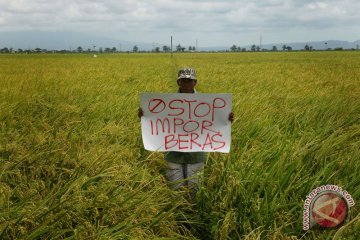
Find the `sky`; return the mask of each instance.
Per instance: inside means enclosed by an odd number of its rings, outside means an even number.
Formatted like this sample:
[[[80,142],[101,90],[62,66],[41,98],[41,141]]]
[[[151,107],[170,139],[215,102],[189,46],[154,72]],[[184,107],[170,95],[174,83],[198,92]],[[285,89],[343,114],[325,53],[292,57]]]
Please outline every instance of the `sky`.
[[[170,42],[170,36],[173,36],[173,43],[188,46],[208,47],[213,46],[230,46],[234,44],[238,46],[263,43],[300,42],[335,40],[354,41],[360,39],[360,0],[325,0],[321,1],[301,0],[259,0],[255,1],[237,0],[104,0],[0,0],[0,32],[17,31],[74,32],[90,34],[128,41],[147,42],[162,44]]]

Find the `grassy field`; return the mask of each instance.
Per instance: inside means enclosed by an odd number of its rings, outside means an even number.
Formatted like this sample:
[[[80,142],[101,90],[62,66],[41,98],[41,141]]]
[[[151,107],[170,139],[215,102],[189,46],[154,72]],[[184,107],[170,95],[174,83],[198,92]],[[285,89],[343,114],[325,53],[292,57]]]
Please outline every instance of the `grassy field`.
[[[355,52],[198,53],[174,54],[173,58],[164,54],[129,54],[99,55],[96,59],[89,55],[0,55],[0,239],[360,239],[360,214],[357,205],[351,209],[350,221],[340,228],[329,230],[313,229],[304,233],[302,229],[303,205],[307,195],[316,187],[327,184],[334,184],[346,189],[357,203],[360,199],[360,52]],[[169,190],[164,177],[165,166],[162,153],[145,151],[142,146],[140,124],[137,114],[140,92],[160,92],[171,93],[177,91],[176,74],[179,67],[193,66],[198,72],[198,91],[206,93],[232,93],[235,120],[232,125],[232,148],[230,154],[213,153],[209,155],[195,207],[188,203],[185,192]]]

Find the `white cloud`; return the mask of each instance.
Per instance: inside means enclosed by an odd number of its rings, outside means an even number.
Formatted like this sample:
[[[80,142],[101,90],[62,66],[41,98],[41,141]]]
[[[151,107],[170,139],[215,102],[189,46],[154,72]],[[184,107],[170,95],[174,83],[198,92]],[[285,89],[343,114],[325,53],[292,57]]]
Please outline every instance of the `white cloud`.
[[[313,2],[315,3],[311,3],[307,4],[307,7],[312,10],[319,10],[326,9],[328,6],[328,4],[324,2]]]
[[[191,37],[191,42],[195,38],[200,37],[209,44],[221,44],[216,41],[235,41],[231,38],[251,39],[262,34],[268,34],[269,38],[275,38],[277,34],[281,39],[292,37],[304,37],[304,32],[312,31],[318,29],[319,35],[313,37],[320,37],[326,32],[340,34],[332,38],[344,38],[345,33],[341,26],[346,26],[352,34],[348,38],[354,37],[356,32],[360,32],[358,27],[360,6],[360,2],[356,0],[330,0],[316,1],[306,0],[302,1],[288,0],[260,0],[256,1],[244,0],[223,1],[217,0],[137,0],[75,0],[71,1],[61,0],[0,0],[0,31],[21,30],[81,31],[101,34],[126,40],[160,38],[166,38],[171,34],[177,34],[185,39]],[[298,35],[294,29],[299,30]]]

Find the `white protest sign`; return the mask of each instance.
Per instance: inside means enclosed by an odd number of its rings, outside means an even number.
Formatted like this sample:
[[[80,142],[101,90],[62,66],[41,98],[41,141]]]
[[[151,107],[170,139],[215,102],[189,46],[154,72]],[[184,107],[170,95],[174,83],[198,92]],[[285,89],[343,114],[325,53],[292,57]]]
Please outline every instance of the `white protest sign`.
[[[231,94],[204,94],[198,93],[194,94],[182,93],[171,94],[153,93],[141,93],[141,107],[144,113],[141,119],[142,137],[145,149],[153,151],[204,152],[229,152],[231,140],[231,123],[228,119],[232,106]]]

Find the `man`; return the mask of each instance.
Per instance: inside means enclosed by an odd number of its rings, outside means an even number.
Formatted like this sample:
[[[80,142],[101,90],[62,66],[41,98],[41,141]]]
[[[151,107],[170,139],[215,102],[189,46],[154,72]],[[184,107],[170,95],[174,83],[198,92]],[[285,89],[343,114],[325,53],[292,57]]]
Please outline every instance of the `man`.
[[[166,152],[165,157],[167,164],[166,176],[172,188],[175,189],[183,187],[188,187],[191,195],[191,199],[194,200],[196,194],[197,186],[199,182],[199,177],[198,173],[204,170],[204,163],[207,157],[207,152],[183,152],[169,151],[171,152]],[[196,93],[195,87],[197,83],[197,79],[195,70],[191,68],[186,68],[179,70],[177,82],[179,88],[177,93]],[[232,122],[234,118],[234,114],[231,112],[229,115],[228,120]],[[139,119],[143,116],[143,112],[141,108],[139,108],[138,115]]]

